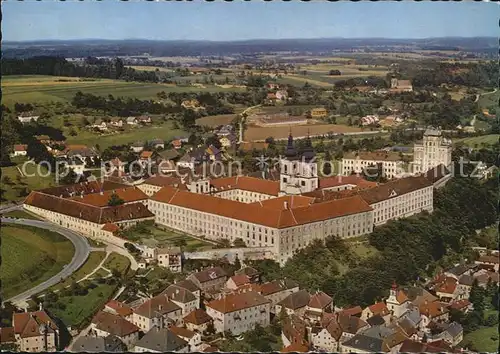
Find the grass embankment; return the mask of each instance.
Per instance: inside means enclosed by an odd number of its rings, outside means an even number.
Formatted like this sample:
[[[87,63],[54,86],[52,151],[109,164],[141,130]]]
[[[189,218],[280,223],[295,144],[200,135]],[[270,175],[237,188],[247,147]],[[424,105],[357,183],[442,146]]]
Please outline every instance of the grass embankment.
[[[130,260],[126,257],[117,253],[113,252],[107,257],[107,258],[103,265],[103,267],[109,270],[115,269],[119,271],[119,272],[123,274],[127,271],[130,266]]]
[[[1,234],[2,240],[1,254],[2,256],[2,265],[0,273],[0,278],[2,281],[2,294],[4,298],[9,298],[31,288],[55,275],[62,270],[64,265],[70,262],[74,254],[74,247],[72,243],[62,236],[54,232],[33,227],[3,225]]]
[[[34,215],[23,210],[13,210],[11,211],[1,215],[7,217],[19,219],[26,219],[37,220],[41,220],[41,219]]]

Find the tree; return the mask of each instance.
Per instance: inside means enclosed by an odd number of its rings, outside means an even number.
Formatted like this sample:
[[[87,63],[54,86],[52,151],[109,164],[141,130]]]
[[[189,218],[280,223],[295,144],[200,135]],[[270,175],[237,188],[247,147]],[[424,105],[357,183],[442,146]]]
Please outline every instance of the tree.
[[[116,193],[112,193],[108,201],[108,206],[118,206],[124,204],[125,201],[119,197]]]
[[[330,70],[329,73],[330,76],[337,76],[341,75],[341,74],[340,70]]]
[[[243,239],[241,238],[236,238],[233,242],[234,247],[241,248],[246,247],[246,245]]]

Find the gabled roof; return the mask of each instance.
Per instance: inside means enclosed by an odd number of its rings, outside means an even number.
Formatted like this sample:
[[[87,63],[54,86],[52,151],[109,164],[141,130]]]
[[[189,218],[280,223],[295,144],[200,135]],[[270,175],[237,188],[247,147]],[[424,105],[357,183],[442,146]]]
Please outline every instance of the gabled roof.
[[[236,271],[235,270],[235,274],[244,274],[250,277],[258,276],[259,274],[259,273],[255,268],[248,266],[245,267],[240,269]]]
[[[113,194],[115,194],[126,203],[129,203],[143,201],[148,199],[148,196],[142,191],[136,187],[127,186],[129,187],[118,189],[110,190],[100,193],[86,194],[78,196],[75,196],[69,199],[77,201],[81,203],[99,207],[104,207],[108,205],[109,200]]]
[[[14,146],[14,151],[26,151],[27,149],[27,145],[25,144],[17,144],[15,145]]]
[[[200,291],[200,290],[197,285],[190,280],[188,279],[184,279],[186,280],[182,280],[176,283],[175,284],[175,285],[186,289],[193,293]]]
[[[152,351],[159,352],[174,352],[186,347],[188,343],[168,329],[165,328],[161,329],[156,328],[158,327],[154,327],[143,336],[135,345],[137,347],[148,349]]]
[[[391,198],[390,196],[395,192],[396,196],[400,196],[420,189],[428,187],[433,185],[425,177],[421,176],[415,177],[409,177],[398,179],[392,180],[387,183],[380,185],[376,187],[360,191],[359,194],[369,205],[380,202]]]
[[[307,306],[310,300],[310,294],[305,290],[299,290],[299,291],[291,294],[281,301],[278,304],[287,308],[287,309],[296,310],[304,307]]]
[[[82,193],[85,194],[99,193],[101,191],[107,191],[130,187],[124,184],[107,181],[102,182],[96,181],[92,181],[90,182],[84,182],[76,184],[70,185],[64,185],[37,190],[38,194],[39,193],[51,195],[63,198],[68,198],[81,195]]]
[[[351,152],[344,155],[343,159],[356,159],[374,161],[391,161],[396,162],[401,160],[399,153],[385,152],[372,152],[360,151],[358,152]]]
[[[306,324],[303,319],[296,315],[292,314],[293,315],[285,317],[284,322],[282,328],[282,332],[285,337],[291,342],[298,341],[302,340],[305,336]]]
[[[137,326],[118,315],[103,311],[99,311],[94,317],[92,321],[96,328],[100,330],[116,336],[121,337],[127,336],[140,330]]]
[[[159,295],[166,295],[170,300],[178,302],[185,304],[196,300],[196,298],[194,294],[188,290],[175,284],[173,284],[169,286]]]
[[[172,331],[170,332],[172,332],[178,336],[186,340],[187,339],[188,340],[195,336],[196,334],[196,332],[194,332],[182,327],[172,326],[168,328]]]
[[[293,342],[288,346],[282,349],[281,352],[284,353],[306,353],[310,351],[310,349],[308,343],[298,342]]]
[[[150,319],[157,318],[162,315],[170,313],[181,309],[180,307],[171,301],[164,295],[158,295],[148,300],[133,310],[136,314]]]
[[[196,325],[201,325],[212,321],[212,318],[202,309],[196,309],[185,316],[183,319],[185,323],[190,323]]]
[[[0,327],[0,344],[8,343],[12,343],[16,341],[15,339],[15,335],[14,328],[12,327]]]
[[[383,302],[379,302],[372,305],[368,306],[369,310],[375,315],[379,315],[384,316],[388,315],[390,313],[385,303]]]
[[[224,314],[237,311],[244,309],[263,305],[270,304],[270,301],[261,295],[252,291],[238,294],[230,294],[221,299],[215,300],[210,302],[206,306]]]
[[[449,308],[452,308],[457,310],[461,310],[471,305],[471,302],[467,299],[463,299],[454,302],[449,305]]]
[[[229,278],[229,280],[232,280],[237,287],[250,283],[250,279],[247,275],[243,274],[238,274]]]
[[[337,321],[342,331],[348,333],[353,334],[357,333],[360,329],[367,326],[367,323],[359,318],[355,316],[343,314],[344,313],[338,313],[336,321]]]
[[[78,338],[73,344],[70,351],[77,352],[92,352],[96,353],[109,352],[123,352],[127,351],[126,345],[117,337],[113,335],[108,335],[110,336],[105,337],[83,336]]]
[[[192,274],[191,276],[197,279],[200,283],[204,283],[216,279],[224,277],[227,277],[227,273],[220,267],[212,267]]]
[[[332,297],[328,296],[327,294],[321,291],[319,291],[311,296],[308,305],[309,307],[317,309],[323,309],[331,304],[332,304],[333,301]]]
[[[49,333],[59,330],[54,321],[51,319],[45,311],[37,311],[33,312],[15,313],[13,315],[13,325],[15,334],[21,336],[21,338],[25,338],[39,336],[41,335],[40,330],[41,325],[45,327]]]
[[[211,187],[212,188],[218,191],[237,189],[265,194],[269,195],[278,196],[280,191],[280,187],[278,182],[257,178],[246,176],[237,176],[233,177],[229,177],[214,179],[210,181]]]
[[[119,315],[125,317],[131,315],[133,312],[131,307],[124,303],[116,300],[111,300],[107,303],[106,303],[105,307],[108,307],[113,310]]]

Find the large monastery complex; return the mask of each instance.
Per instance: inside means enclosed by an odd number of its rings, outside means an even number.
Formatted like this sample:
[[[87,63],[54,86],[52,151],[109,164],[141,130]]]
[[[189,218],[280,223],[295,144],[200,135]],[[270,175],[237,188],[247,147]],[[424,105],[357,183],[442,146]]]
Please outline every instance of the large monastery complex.
[[[294,138],[290,135],[284,156],[280,161],[280,179],[275,181],[246,176],[215,178],[182,179],[174,176],[165,177],[155,176],[134,185],[111,182],[90,182],[69,186],[62,186],[33,192],[25,199],[24,208],[54,223],[92,237],[100,238],[109,236],[115,231],[145,220],[153,220],[158,225],[214,240],[226,239],[232,242],[239,238],[243,240],[247,247],[267,247],[272,251],[275,260],[282,264],[298,250],[315,240],[333,236],[348,238],[371,233],[374,226],[383,224],[392,219],[410,216],[423,211],[433,212],[433,181],[423,174],[400,179],[394,179],[384,184],[367,181],[356,175],[319,178],[315,154],[310,139],[306,140],[305,148],[299,151],[294,147]],[[107,202],[114,193],[125,202],[117,206],[109,206]]]

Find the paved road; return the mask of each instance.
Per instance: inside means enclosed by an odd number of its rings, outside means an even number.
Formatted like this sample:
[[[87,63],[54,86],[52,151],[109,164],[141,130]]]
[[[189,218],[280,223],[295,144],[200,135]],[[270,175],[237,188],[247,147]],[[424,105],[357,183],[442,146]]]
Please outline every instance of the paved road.
[[[60,282],[60,281],[69,277],[84,264],[88,257],[90,252],[90,246],[86,238],[70,230],[58,226],[54,224],[43,221],[23,219],[15,219],[2,217],[0,222],[7,223],[18,224],[32,226],[47,229],[56,232],[69,239],[73,243],[75,250],[74,255],[70,263],[65,266],[58,274],[28,290],[9,299],[4,300],[6,301],[10,301],[14,303],[22,302],[32,296]]]

